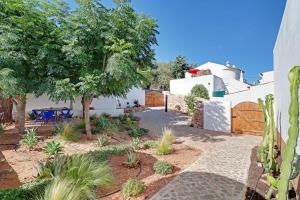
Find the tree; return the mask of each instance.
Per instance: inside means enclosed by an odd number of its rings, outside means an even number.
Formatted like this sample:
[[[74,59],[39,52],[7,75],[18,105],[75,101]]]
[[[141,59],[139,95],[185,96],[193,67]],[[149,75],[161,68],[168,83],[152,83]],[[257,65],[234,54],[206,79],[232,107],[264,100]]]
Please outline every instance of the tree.
[[[135,12],[128,1],[117,1],[117,6],[111,10],[107,9],[101,4],[99,0],[90,0],[86,1],[78,1],[78,7],[66,18],[66,22],[63,26],[63,39],[65,43],[63,47],[63,51],[70,66],[68,74],[72,75],[60,80],[56,80],[55,87],[50,93],[51,98],[58,100],[74,99],[77,96],[82,96],[84,107],[84,118],[87,136],[91,139],[91,132],[89,112],[89,108],[94,97],[99,96],[124,96],[133,86],[137,86],[144,83],[147,79],[143,75],[142,70],[146,70],[151,65],[154,58],[154,52],[151,45],[156,44],[157,24],[153,19],[144,15],[140,15]]]
[[[196,86],[195,84],[191,90],[191,95],[196,96],[194,97],[198,97],[209,100],[209,94],[207,89],[204,85],[200,84],[196,84]]]
[[[61,61],[60,47],[58,41],[58,24],[55,18],[50,18],[51,13],[46,10],[48,3],[41,4],[38,0],[27,1],[21,0],[8,0],[0,2],[0,67],[3,78],[1,82],[2,91],[1,92],[2,96],[8,97],[12,98],[17,109],[18,115],[17,124],[19,128],[19,133],[24,133],[25,121],[26,94],[33,93],[38,96],[48,89],[50,77],[60,75],[63,70],[58,70],[58,66],[62,69],[60,61]],[[5,78],[11,80],[13,84],[9,87],[4,81]]]
[[[173,64],[172,65],[172,76],[174,79],[178,79],[186,77],[185,76],[185,72],[189,69],[190,69],[188,62],[187,64],[187,60],[184,56],[178,55],[180,56],[177,56]]]
[[[172,80],[172,75],[171,66],[173,66],[169,63],[157,63],[156,62],[155,67],[152,71],[153,76],[153,80],[150,88],[157,89],[169,90],[170,80]]]

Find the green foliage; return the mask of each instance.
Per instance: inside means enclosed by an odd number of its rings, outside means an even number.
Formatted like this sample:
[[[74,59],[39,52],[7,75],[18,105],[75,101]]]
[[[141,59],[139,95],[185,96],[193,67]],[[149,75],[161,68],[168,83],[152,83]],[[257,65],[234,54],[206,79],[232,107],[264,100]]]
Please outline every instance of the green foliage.
[[[65,126],[65,124],[63,123],[56,123],[54,127],[53,134],[54,135],[61,135],[63,133]]]
[[[149,132],[149,130],[144,128],[132,128],[129,133],[130,136],[133,137],[141,137],[145,135]]]
[[[79,132],[75,131],[73,127],[70,126],[72,125],[66,124],[64,127],[64,129],[60,136],[63,139],[67,141],[79,141],[81,138],[81,134]]]
[[[149,140],[147,142],[146,140],[143,144],[143,147],[144,149],[155,148],[157,144],[156,143],[155,141]]]
[[[195,104],[195,100],[196,102],[195,96],[191,95],[189,95],[185,97],[185,102],[187,106],[188,110],[188,111],[190,114],[194,114],[194,113],[196,109]]]
[[[130,168],[134,168],[138,167],[140,161],[137,153],[133,151],[128,151],[127,154],[127,160],[124,164],[128,167]]]
[[[87,154],[82,155],[62,156],[56,158],[52,161],[48,161],[44,166],[38,168],[39,174],[39,178],[47,178],[51,177],[58,178],[65,178],[71,181],[76,188],[76,190],[80,192],[81,199],[95,199],[95,195],[93,191],[94,187],[105,187],[109,186],[112,182],[112,176],[110,172],[108,165],[102,162],[95,162],[95,160]]]
[[[209,100],[209,94],[207,89],[204,85],[200,84],[196,84],[191,90],[191,95],[193,95],[193,96]]]
[[[136,196],[142,193],[143,191],[144,193],[145,187],[144,183],[138,180],[133,179],[129,179],[123,186],[122,188],[122,192],[125,197],[131,197]]]
[[[28,115],[28,116],[30,120],[34,120],[35,118],[35,116],[33,112],[29,112]]]
[[[101,149],[101,150],[92,151],[86,154],[88,155],[94,160],[97,162],[103,162],[108,160],[111,156],[116,155],[125,155],[129,150],[133,150],[132,149],[131,145],[125,144],[121,145],[109,145],[102,148]]]
[[[172,67],[171,63],[155,63],[154,66],[153,70],[152,68],[152,73],[153,79],[151,83],[151,88],[156,89],[158,89],[169,90],[170,86],[169,87],[170,80],[173,80],[171,68]]]
[[[164,140],[162,140],[158,142],[156,146],[157,153],[160,155],[167,155],[171,153],[172,152],[172,148],[170,143]]]
[[[97,139],[97,141],[96,145],[100,147],[102,147],[107,146],[109,141],[109,137],[105,134],[100,135]]]
[[[5,127],[1,122],[0,124],[0,135],[4,133],[5,131]]]
[[[299,135],[299,96],[300,74],[300,66],[295,66],[290,70],[289,75],[290,88],[291,102],[289,108],[289,120],[290,126],[288,131],[288,135],[289,135],[283,155],[283,160],[280,171],[281,172],[278,185],[278,200],[287,200],[288,196],[289,182],[291,177],[292,171],[292,165],[296,156],[296,148]]]
[[[38,139],[36,133],[36,129],[32,128],[33,129],[26,129],[25,133],[26,131],[26,133],[24,137],[21,142],[23,142],[21,143],[25,145],[30,149],[31,149],[37,145],[38,143]]]
[[[98,119],[97,121],[99,122],[97,123],[100,128],[105,129],[109,127],[110,126],[110,122],[108,118],[103,115],[101,115]]]
[[[34,182],[32,183],[28,183],[21,186],[17,188],[12,189],[0,190],[0,199],[3,200],[30,200],[34,199],[39,196],[43,195],[46,187],[50,182],[50,180],[43,180],[41,181]]]
[[[189,69],[191,68],[188,65],[187,60],[184,56],[178,55],[180,56],[177,56],[174,63],[172,63],[172,67],[171,69],[172,73],[172,77],[175,79],[177,79],[184,78],[185,76],[185,72]]]
[[[85,130],[85,124],[83,120],[80,120],[79,122],[74,125],[73,124],[73,128],[75,131],[80,130]]]
[[[164,175],[171,174],[172,172],[172,165],[169,163],[165,161],[159,161],[155,162],[155,163],[153,167],[153,170],[158,174]]]
[[[162,141],[164,141],[170,144],[173,144],[176,140],[176,139],[175,135],[174,135],[172,130],[168,128],[165,127],[163,131]]]
[[[138,137],[134,137],[133,139],[132,137],[131,145],[134,150],[138,150],[141,143],[140,139]]]
[[[63,153],[63,147],[62,147],[60,142],[52,140],[54,141],[51,142],[47,142],[47,144],[45,148],[44,147],[44,151],[47,155],[52,156],[56,156]]]
[[[80,190],[76,190],[78,189],[76,185],[74,185],[74,182],[65,178],[55,178],[53,182],[46,188],[44,196],[39,198],[38,200],[79,200],[83,199],[81,197]]]

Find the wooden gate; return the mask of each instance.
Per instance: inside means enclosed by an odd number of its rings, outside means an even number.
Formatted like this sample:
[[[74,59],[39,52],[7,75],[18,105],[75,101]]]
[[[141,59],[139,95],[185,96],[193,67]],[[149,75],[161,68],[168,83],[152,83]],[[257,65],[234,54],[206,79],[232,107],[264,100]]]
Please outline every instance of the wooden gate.
[[[12,114],[13,104],[11,100],[4,99],[0,99],[0,122],[11,122],[12,120]]]
[[[148,90],[147,92],[146,90],[145,97],[145,105],[149,107],[157,107],[164,106],[164,95],[159,91]]]
[[[263,113],[258,104],[257,103],[249,102],[242,102],[237,105],[233,108],[232,109],[232,133],[245,134],[262,135],[263,133],[264,128],[263,119]]]

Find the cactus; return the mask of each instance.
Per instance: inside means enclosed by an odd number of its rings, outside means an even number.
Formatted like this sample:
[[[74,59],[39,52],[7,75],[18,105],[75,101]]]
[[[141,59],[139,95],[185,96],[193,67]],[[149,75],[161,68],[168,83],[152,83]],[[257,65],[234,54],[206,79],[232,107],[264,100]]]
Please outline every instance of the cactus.
[[[276,167],[275,156],[276,154],[275,149],[276,137],[274,117],[273,105],[274,99],[272,94],[270,94],[266,96],[265,103],[261,100],[263,99],[258,99],[258,102],[260,106],[263,111],[264,116],[263,120],[264,124],[264,132],[263,141],[258,151],[260,161],[264,163],[263,165],[266,172],[272,171],[270,170],[276,171]]]
[[[290,86],[291,102],[289,108],[289,120],[290,126],[288,132],[289,137],[288,138],[285,150],[284,149],[283,160],[281,167],[281,172],[279,181],[278,186],[278,200],[288,200],[288,194],[289,182],[292,172],[292,166],[294,161],[295,155],[295,149],[297,145],[297,142],[299,134],[299,105],[298,96],[300,80],[299,81],[300,73],[300,66],[296,66],[290,71],[289,76]]]

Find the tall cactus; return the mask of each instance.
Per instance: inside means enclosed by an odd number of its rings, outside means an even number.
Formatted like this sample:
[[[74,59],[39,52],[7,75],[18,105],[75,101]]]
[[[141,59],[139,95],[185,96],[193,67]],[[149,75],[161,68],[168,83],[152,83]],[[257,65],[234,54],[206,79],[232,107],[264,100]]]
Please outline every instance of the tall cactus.
[[[299,101],[298,96],[300,80],[300,66],[296,66],[290,71],[289,76],[290,86],[291,102],[289,108],[289,120],[290,126],[288,132],[289,137],[288,138],[285,150],[284,149],[283,160],[281,167],[281,172],[279,181],[278,186],[278,200],[288,200],[288,190],[290,177],[292,173],[292,165],[294,160],[295,154],[295,149],[297,145],[297,142],[299,134]]]

